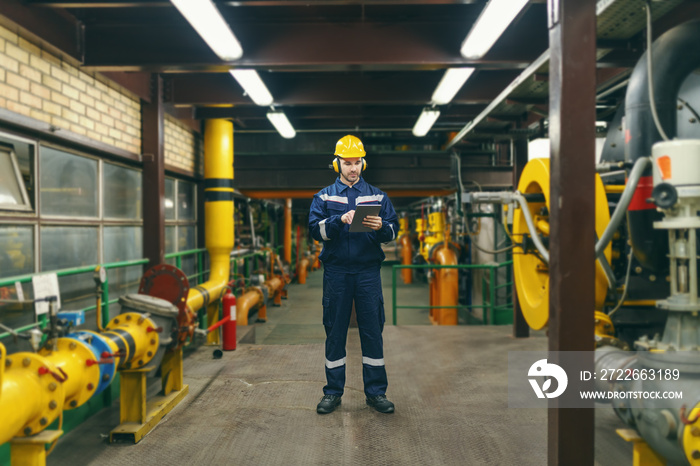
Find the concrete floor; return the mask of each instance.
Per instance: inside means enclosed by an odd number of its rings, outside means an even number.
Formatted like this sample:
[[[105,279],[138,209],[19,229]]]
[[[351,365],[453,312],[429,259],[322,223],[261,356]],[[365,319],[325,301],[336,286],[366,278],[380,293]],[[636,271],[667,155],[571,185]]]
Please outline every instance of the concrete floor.
[[[290,285],[289,298],[280,308],[268,308],[268,323],[255,325],[255,344],[243,344],[217,361],[211,358],[212,348],[202,346],[186,357],[184,373],[191,392],[139,445],[108,444],[104,436],[119,423],[118,405],[104,410],[61,439],[48,461],[48,465],[144,465],[167,464],[320,465],[324,464],[419,465],[546,465],[547,411],[507,408],[507,351],[546,349],[546,337],[538,331],[529,339],[515,340],[510,337],[511,327],[436,327],[428,325],[390,325],[390,314],[385,329],[385,356],[389,381],[388,398],[397,404],[394,415],[382,415],[366,407],[362,390],[360,345],[357,330],[352,328],[348,339],[347,387],[342,406],[332,414],[320,416],[314,412],[324,383],[323,329],[321,323],[321,271],[311,273],[306,285]],[[596,465],[632,464],[631,447],[614,435],[614,428],[623,427],[610,409],[596,409]],[[400,288],[400,299],[410,304],[427,302],[427,286],[421,284]],[[402,314],[398,321],[427,323],[427,311]],[[391,308],[390,274],[382,273],[387,314]]]

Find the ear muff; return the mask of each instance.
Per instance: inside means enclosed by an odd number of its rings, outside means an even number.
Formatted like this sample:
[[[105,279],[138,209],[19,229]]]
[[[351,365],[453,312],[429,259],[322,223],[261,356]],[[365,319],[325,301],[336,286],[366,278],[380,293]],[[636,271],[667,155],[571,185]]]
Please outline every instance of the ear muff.
[[[340,173],[340,159],[336,156],[333,160],[332,164],[333,168],[336,173]],[[362,172],[364,172],[367,166],[367,163],[364,157],[360,160],[362,160]]]

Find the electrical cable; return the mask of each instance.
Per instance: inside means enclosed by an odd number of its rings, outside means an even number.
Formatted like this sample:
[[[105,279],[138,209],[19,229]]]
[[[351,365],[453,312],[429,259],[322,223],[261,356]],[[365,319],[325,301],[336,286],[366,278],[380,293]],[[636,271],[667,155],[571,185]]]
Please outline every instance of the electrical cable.
[[[653,86],[653,69],[651,52],[652,44],[652,25],[651,4],[650,0],[646,0],[647,32],[647,52],[646,50],[647,58],[647,71],[648,75],[647,79],[648,87],[648,91],[650,102],[650,106],[653,119],[658,132],[665,141],[668,141],[669,139],[660,123],[656,108]]]
[[[608,317],[612,317],[613,314],[619,310],[627,296],[632,260],[633,254],[633,250],[634,249],[630,248],[630,252],[628,258],[628,262],[623,292],[621,297],[619,301],[615,307],[608,313]]]

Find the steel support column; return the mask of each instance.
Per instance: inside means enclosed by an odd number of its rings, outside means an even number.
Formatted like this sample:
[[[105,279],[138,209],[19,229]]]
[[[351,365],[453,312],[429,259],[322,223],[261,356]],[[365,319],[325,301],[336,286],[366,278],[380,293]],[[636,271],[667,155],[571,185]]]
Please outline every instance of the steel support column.
[[[590,351],[589,370],[593,371],[593,362],[594,258],[594,208],[596,44],[595,0],[548,0],[550,55],[550,98],[549,131],[551,147],[550,238],[549,351]],[[589,408],[559,409],[556,399],[551,399],[548,414],[548,465],[592,465],[594,461],[594,410]],[[550,354],[550,358],[556,360],[555,354]]]
[[[514,189],[517,189],[522,172],[528,161],[528,138],[524,136],[513,139],[511,147],[513,164],[513,183]],[[513,338],[525,338],[529,337],[529,327],[523,315],[518,298],[517,293],[514,287],[513,292]],[[512,276],[510,281],[515,282],[514,276]],[[520,128],[523,126],[521,122],[518,126]]]
[[[143,256],[150,260],[145,269],[164,262],[165,246],[165,215],[164,206],[165,186],[164,163],[164,131],[163,80],[159,75],[155,74],[151,76],[151,103],[142,100],[142,139],[143,161],[142,186],[143,220]]]

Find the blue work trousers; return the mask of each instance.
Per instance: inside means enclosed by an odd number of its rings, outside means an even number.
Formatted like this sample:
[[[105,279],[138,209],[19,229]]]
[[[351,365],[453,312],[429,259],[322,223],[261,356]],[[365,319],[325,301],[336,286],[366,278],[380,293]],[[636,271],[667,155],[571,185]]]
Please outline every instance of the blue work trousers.
[[[353,302],[354,300],[362,350],[364,391],[367,398],[385,394],[388,382],[384,363],[382,334],[385,318],[380,272],[378,269],[357,273],[349,273],[324,270],[323,303],[323,322],[326,334],[325,354],[326,358],[325,369],[327,384],[323,389],[324,394],[342,396],[345,384],[346,343]]]

